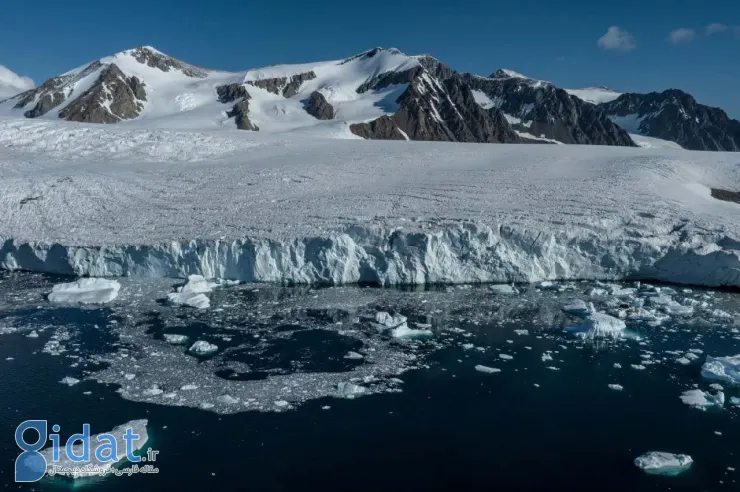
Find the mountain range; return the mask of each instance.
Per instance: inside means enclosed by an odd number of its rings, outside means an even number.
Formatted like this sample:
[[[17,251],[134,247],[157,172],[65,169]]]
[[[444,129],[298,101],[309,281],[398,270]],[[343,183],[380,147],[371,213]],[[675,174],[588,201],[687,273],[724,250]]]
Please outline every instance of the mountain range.
[[[677,145],[690,150],[740,151],[740,122],[730,118],[723,110],[699,104],[691,95],[676,89],[646,94],[630,93],[621,94],[604,87],[569,90],[503,68],[486,77],[457,71],[429,55],[409,56],[395,49],[376,48],[342,60],[268,67],[240,72],[227,72],[196,67],[149,47],[139,47],[106,57],[50,79],[35,88],[0,101],[0,116],[54,119],[88,123],[125,124],[163,128],[208,130],[221,128],[271,132],[302,131],[339,138],[352,138],[497,143],[589,144],[626,146]]]

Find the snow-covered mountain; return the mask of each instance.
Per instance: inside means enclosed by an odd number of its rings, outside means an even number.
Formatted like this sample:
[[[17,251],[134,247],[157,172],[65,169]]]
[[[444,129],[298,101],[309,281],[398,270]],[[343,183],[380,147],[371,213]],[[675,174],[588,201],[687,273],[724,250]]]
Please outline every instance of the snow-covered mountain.
[[[660,93],[654,92],[646,94],[626,93],[600,106],[610,117],[615,122],[629,131],[643,135],[676,142],[684,148],[694,150],[727,151],[740,151],[740,121],[732,119],[721,109],[699,104],[691,95],[676,89],[671,89]]]
[[[602,88],[564,91],[545,81],[534,79],[509,69],[501,69],[486,77],[455,71],[429,55],[409,56],[397,50],[378,48],[345,59],[313,63],[273,66],[239,72],[227,72],[200,68],[176,59],[150,47],[140,47],[97,60],[44,82],[41,86],[0,102],[0,115],[94,123],[113,123],[153,128],[202,130],[233,129],[267,132],[304,132],[337,138],[398,139],[493,143],[517,143],[524,142],[636,146],[626,129],[649,136],[682,142],[675,132],[625,128],[618,125],[622,109],[606,111],[596,104],[616,102],[621,94]]]

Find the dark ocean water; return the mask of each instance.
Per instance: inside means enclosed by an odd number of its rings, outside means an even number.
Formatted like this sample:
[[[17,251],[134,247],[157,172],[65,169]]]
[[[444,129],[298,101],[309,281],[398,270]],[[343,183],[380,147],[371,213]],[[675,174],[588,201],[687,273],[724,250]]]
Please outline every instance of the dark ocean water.
[[[496,318],[498,299],[481,288],[428,293],[387,291],[369,303],[372,309],[398,302],[399,310],[411,318],[422,315],[409,307],[422,298],[433,301],[432,314],[445,296],[455,297],[442,322],[454,320],[455,332],[443,335],[435,318],[435,340],[402,347],[424,356],[424,367],[400,374],[402,391],[349,399],[326,397],[311,399],[287,412],[245,412],[223,415],[195,408],[160,405],[123,399],[115,387],[87,379],[70,388],[57,382],[70,372],[71,358],[41,352],[58,326],[72,333],[66,346],[77,355],[104,354],[116,350],[118,335],[99,329],[114,318],[123,326],[132,304],[123,303],[107,308],[52,307],[33,297],[59,279],[6,275],[0,289],[6,300],[0,311],[0,322],[42,328],[38,338],[28,338],[24,330],[0,336],[0,481],[10,490],[56,490],[82,487],[88,490],[401,491],[455,490],[684,491],[739,490],[737,473],[727,468],[740,469],[740,406],[701,412],[682,403],[679,394],[695,385],[706,390],[709,383],[698,376],[704,354],[733,355],[740,352],[734,321],[671,320],[658,327],[630,323],[629,329],[639,337],[617,343],[584,343],[554,327],[553,310],[542,308],[548,293],[535,293],[519,312]],[[18,453],[12,434],[21,421],[35,418],[61,424],[63,434],[78,431],[83,423],[90,423],[95,434],[139,417],[149,419],[150,446],[160,451],[156,464],[160,473],[74,482],[58,478],[23,485],[13,483],[13,462]],[[335,372],[348,369],[343,354],[362,345],[329,331],[315,331],[320,324],[335,325],[336,310],[307,311],[297,307],[290,324],[292,334],[259,351],[265,360],[245,349],[241,356],[259,376],[291,371],[290,360],[301,360],[300,371]],[[164,330],[194,335],[220,329],[213,312],[156,321],[148,305],[136,305],[150,338],[156,342]],[[635,457],[651,449],[690,454],[695,462],[691,469],[678,477],[648,476],[632,465]],[[314,291],[272,288],[268,304],[314,297]],[[257,294],[240,292],[245,329],[254,329]],[[701,358],[684,367],[665,351],[701,349]],[[348,296],[352,311],[375,291],[347,288],[334,297]],[[286,329],[285,311],[260,318],[260,329],[268,329],[272,318],[276,329]],[[646,349],[657,362],[640,371],[630,367],[644,359]],[[234,292],[215,294],[214,305],[234,303]],[[500,373],[486,374],[473,369],[478,363],[502,369]],[[725,305],[737,302],[733,294],[720,294]],[[86,364],[87,372],[106,364],[98,360]],[[607,388],[614,382],[625,386],[622,392]],[[740,391],[725,387],[727,396],[740,396]],[[551,351],[553,361],[542,362],[544,352]],[[510,360],[500,359],[500,352],[514,357]],[[482,349],[464,348],[466,342]]]

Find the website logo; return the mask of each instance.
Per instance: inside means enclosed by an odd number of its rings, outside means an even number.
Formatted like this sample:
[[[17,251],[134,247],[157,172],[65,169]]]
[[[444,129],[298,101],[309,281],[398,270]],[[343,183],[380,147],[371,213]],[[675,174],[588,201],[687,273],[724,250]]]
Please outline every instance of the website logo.
[[[15,482],[37,482],[46,475],[62,475],[75,477],[98,476],[109,474],[157,473],[158,469],[151,466],[139,466],[140,462],[155,461],[158,452],[149,448],[145,456],[138,456],[134,452],[142,448],[147,438],[145,420],[133,422],[116,428],[110,432],[91,436],[90,424],[83,424],[81,433],[72,434],[63,444],[60,439],[60,426],[56,424],[51,426],[52,433],[47,432],[49,428],[47,420],[26,420],[18,426],[15,433],[15,441],[21,451],[15,462]],[[124,461],[132,463],[134,467],[124,470],[115,469],[113,465]],[[52,443],[50,447],[45,447],[48,442]]]

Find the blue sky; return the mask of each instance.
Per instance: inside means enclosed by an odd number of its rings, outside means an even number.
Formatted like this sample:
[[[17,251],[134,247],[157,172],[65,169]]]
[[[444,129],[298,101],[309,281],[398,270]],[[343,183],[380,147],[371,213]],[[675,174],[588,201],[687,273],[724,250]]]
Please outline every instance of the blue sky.
[[[740,0],[622,0],[616,3],[598,0],[454,1],[376,0],[365,2],[326,0],[311,3],[304,0],[259,1],[215,0],[129,0],[125,2],[37,0],[1,0],[0,63],[18,74],[30,76],[36,83],[97,58],[140,45],[151,45],[173,56],[203,67],[237,70],[266,65],[340,58],[377,46],[396,47],[409,54],[430,53],[458,70],[487,75],[498,68],[508,68],[570,88],[604,84],[620,91],[649,91],[676,87],[692,93],[702,103],[723,107],[733,117],[740,118],[740,6]],[[597,42],[612,25],[618,27],[601,47]],[[715,22],[727,28],[716,27],[710,36],[705,27]]]

